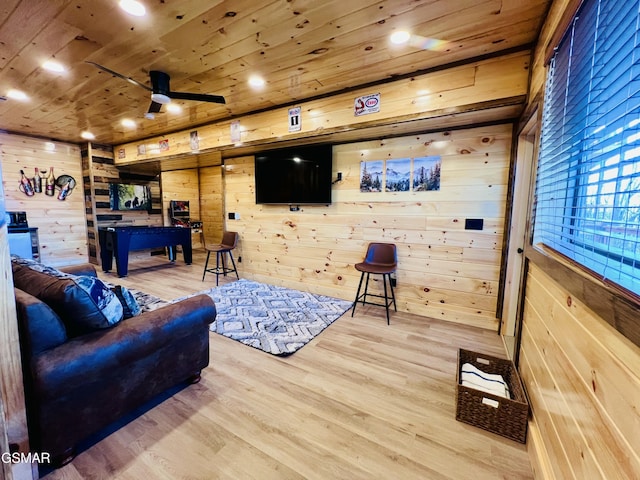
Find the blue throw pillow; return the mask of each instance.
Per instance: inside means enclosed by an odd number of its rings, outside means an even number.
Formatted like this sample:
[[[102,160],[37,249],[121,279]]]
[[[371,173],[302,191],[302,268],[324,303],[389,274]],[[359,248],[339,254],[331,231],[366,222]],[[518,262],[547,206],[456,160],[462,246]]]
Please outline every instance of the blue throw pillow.
[[[141,308],[138,304],[133,294],[125,287],[119,285],[115,286],[112,286],[111,289],[115,294],[120,302],[123,308],[124,313],[123,315],[123,319],[127,319],[139,315],[141,312]]]

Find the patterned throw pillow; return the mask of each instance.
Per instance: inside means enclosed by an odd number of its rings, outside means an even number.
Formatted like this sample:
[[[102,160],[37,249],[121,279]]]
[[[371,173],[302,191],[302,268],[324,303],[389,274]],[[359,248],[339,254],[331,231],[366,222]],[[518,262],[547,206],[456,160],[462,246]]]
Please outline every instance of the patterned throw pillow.
[[[12,258],[12,264],[14,283],[16,287],[38,298],[49,305],[58,315],[62,320],[69,336],[76,336],[96,330],[110,327],[122,320],[124,312],[123,307],[115,293],[103,282],[95,276],[76,276],[67,274],[34,262],[19,258]]]
[[[123,308],[124,314],[123,319],[127,319],[139,315],[141,312],[141,308],[138,304],[133,294],[125,287],[118,285],[109,287],[115,294],[119,300]]]

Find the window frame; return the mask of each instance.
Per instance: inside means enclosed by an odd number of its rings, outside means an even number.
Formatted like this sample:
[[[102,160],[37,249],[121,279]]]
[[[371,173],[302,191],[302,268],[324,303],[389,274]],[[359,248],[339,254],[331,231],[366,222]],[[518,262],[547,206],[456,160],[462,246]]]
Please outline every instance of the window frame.
[[[553,248],[546,245],[534,245],[533,228],[535,216],[535,199],[536,191],[534,186],[531,191],[531,205],[530,216],[527,223],[527,242],[524,253],[527,262],[532,262],[575,297],[635,344],[640,347],[640,321],[637,316],[640,309],[640,296],[625,288],[603,278],[603,274],[597,273]],[[558,26],[544,54],[546,71],[544,77],[548,79],[549,69],[553,66],[551,61],[555,50],[565,37],[567,32],[571,28],[582,1],[569,3],[562,17],[558,22]],[[529,109],[538,108],[538,125],[542,132],[544,97],[546,90],[546,80],[544,89],[534,99]],[[537,177],[538,162],[536,160],[533,175]],[[537,150],[540,151],[540,136],[538,136]],[[566,303],[570,304],[572,298],[568,298]]]

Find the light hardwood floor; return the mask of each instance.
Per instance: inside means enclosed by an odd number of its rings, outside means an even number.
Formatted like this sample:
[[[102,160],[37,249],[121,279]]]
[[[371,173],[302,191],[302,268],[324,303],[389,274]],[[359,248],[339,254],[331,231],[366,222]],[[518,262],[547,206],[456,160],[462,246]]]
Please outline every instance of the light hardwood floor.
[[[458,347],[504,356],[503,344],[495,333],[402,313],[394,313],[388,327],[381,307],[358,307],[353,319],[348,312],[302,349],[288,357],[275,357],[214,333],[210,333],[211,361],[199,384],[186,387],[79,454],[71,464],[45,475],[46,480],[99,479],[350,479],[533,479],[525,446],[455,420],[455,372]],[[179,261],[171,265],[162,257],[132,260],[127,279],[100,273],[102,278],[170,299],[215,286],[215,276],[208,274],[205,282],[201,281],[205,254],[196,251],[191,267]]]

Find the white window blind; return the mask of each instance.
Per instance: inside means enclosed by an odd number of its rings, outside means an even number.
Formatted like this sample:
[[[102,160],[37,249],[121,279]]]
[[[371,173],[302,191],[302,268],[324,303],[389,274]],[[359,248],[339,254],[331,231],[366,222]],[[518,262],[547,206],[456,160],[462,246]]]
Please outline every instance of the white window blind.
[[[594,272],[599,278],[613,282],[640,296],[640,0],[585,0],[568,31],[551,60],[546,85],[536,192],[533,242],[549,246]]]

